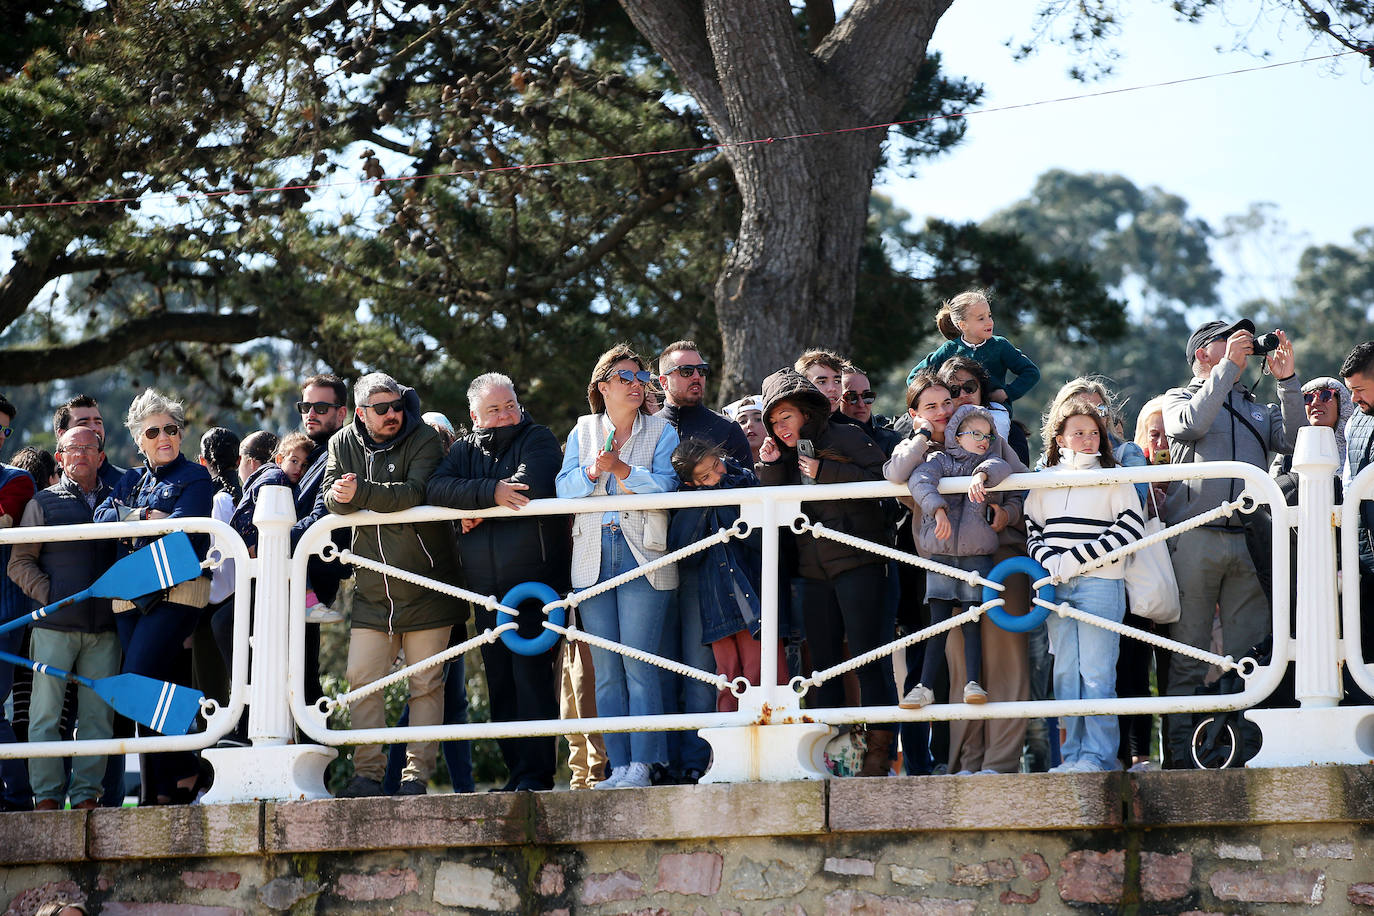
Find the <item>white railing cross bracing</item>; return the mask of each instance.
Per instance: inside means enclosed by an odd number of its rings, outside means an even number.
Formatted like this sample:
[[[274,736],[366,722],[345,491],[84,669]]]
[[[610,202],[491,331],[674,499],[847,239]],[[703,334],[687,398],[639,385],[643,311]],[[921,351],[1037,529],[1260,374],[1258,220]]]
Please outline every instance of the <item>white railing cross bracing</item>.
[[[802,708],[802,694],[816,684],[969,621],[1003,602],[998,598],[785,687],[777,685],[779,542],[784,528],[834,540],[882,557],[999,588],[981,577],[811,523],[803,511],[807,501],[907,497],[906,487],[880,482],[530,501],[520,516],[739,505],[741,520],[655,562],[655,567],[757,530],[762,540],[761,686],[749,685],[544,620],[546,628],[732,691],[739,697],[739,711],[345,730],[328,727],[332,710],[407,676],[415,665],[337,697],[306,704],[304,653],[306,565],[311,556],[337,556],[344,561],[404,578],[515,617],[519,609],[503,607],[496,598],[403,571],[333,548],[330,535],[336,528],[515,516],[508,508],[467,512],[426,506],[391,514],[367,512],[328,516],[311,527],[292,554],[288,535],[295,518],[288,489],[264,488],[255,520],[261,534],[257,558],[252,560],[231,528],[208,519],[179,520],[176,529],[215,534],[219,554],[236,560],[235,650],[230,702],[223,710],[207,703],[208,729],[188,736],[0,746],[0,757],[202,749],[217,771],[207,802],[326,797],[322,776],[336,745],[558,735],[567,733],[699,729],[714,751],[706,782],[824,778],[821,751],[837,725],[861,722],[1203,712],[1251,708],[1272,693],[1289,661],[1295,662],[1300,708],[1246,712],[1263,729],[1264,745],[1250,766],[1374,761],[1374,707],[1334,707],[1341,694],[1339,665],[1344,660],[1357,684],[1374,694],[1374,674],[1359,655],[1358,498],[1374,492],[1374,472],[1366,471],[1352,483],[1341,513],[1345,650],[1338,637],[1334,503],[1335,443],[1330,430],[1300,430],[1294,465],[1301,479],[1299,506],[1287,507],[1275,482],[1261,468],[1233,462],[1011,476],[995,489],[1005,490],[1211,478],[1234,478],[1244,485],[1236,500],[1152,538],[1168,537],[1224,515],[1266,504],[1273,514],[1273,651],[1269,665],[1224,657],[1089,615],[1063,604],[1034,601],[1058,613],[1240,672],[1245,686],[1238,694],[932,705],[916,711],[889,706],[858,708]],[[165,521],[0,531],[0,543],[154,534],[172,529]],[[548,603],[543,609],[576,608],[579,602],[648,572],[645,566]],[[507,621],[417,665],[434,665],[497,639],[516,623]],[[1299,531],[1297,634],[1290,631],[1290,530]],[[209,748],[237,722],[246,702],[249,712],[249,748]],[[250,672],[247,601],[250,580],[257,582]],[[944,494],[966,491],[967,477],[941,481]],[[1138,542],[1101,559],[1102,564],[1146,545]],[[296,730],[319,745],[290,743]]]

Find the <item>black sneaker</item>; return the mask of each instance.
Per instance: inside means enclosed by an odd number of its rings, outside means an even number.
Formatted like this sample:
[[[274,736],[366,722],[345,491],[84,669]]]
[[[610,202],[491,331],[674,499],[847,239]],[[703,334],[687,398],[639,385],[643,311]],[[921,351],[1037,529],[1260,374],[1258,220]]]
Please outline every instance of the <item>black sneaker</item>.
[[[397,796],[420,796],[427,795],[427,785],[424,781],[417,779],[407,779],[402,781],[395,794]]]
[[[665,764],[656,762],[650,765],[650,776],[651,784],[655,786],[678,784],[678,780],[671,770]]]
[[[705,774],[703,770],[692,768],[687,768],[682,771],[681,779],[679,784],[688,785],[693,785],[698,784],[700,780]]]
[[[353,798],[380,797],[386,795],[380,782],[363,776],[355,775],[337,797],[342,798]]]

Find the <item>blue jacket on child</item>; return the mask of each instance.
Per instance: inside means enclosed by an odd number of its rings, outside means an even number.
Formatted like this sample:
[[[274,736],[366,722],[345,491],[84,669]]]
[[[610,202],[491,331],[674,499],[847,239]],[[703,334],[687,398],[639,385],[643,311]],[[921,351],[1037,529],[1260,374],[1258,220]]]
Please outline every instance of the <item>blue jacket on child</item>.
[[[681,573],[698,577],[704,646],[746,629],[757,639],[761,626],[759,587],[761,576],[761,548],[759,536],[757,532],[744,539],[733,538],[723,543],[717,543],[678,562]],[[668,550],[676,550],[709,536],[720,529],[733,526],[739,517],[738,506],[711,506],[676,510],[671,521],[668,538]],[[724,458],[726,473],[713,489],[726,489],[757,486],[759,481],[752,471],[741,467],[731,459]],[[681,489],[705,489],[683,482]]]

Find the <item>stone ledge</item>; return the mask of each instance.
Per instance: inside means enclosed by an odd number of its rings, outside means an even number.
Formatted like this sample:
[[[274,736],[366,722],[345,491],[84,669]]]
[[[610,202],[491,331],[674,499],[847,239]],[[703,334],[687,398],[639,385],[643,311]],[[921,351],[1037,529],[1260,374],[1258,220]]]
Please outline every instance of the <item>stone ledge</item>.
[[[120,809],[96,809],[88,812],[87,841],[89,857],[93,859],[131,859],[262,854],[262,814],[260,805],[255,803],[224,805],[160,806]]]
[[[881,779],[836,779],[830,781],[829,828],[835,833],[888,831],[959,830],[1007,830],[1119,828],[1122,824],[1122,773],[1093,773],[1089,774],[1014,774],[978,776],[900,777]]]
[[[553,844],[686,839],[705,837],[746,837],[812,835],[826,832],[826,781],[799,781],[784,783],[720,784],[657,787],[652,789],[538,793],[536,797],[535,842]]]
[[[1360,822],[1374,820],[1374,766],[1323,766],[1205,771],[1175,771],[1131,774],[1131,824],[1147,827]]]
[[[0,863],[10,865],[33,863],[83,861],[86,857],[87,815],[82,811],[53,811],[0,813]]]
[[[375,850],[443,847],[517,845],[532,841],[530,823],[535,808],[531,792],[458,795],[433,795],[400,799],[395,798],[331,799],[313,801],[264,804],[264,851],[270,853],[313,852],[350,849]]]

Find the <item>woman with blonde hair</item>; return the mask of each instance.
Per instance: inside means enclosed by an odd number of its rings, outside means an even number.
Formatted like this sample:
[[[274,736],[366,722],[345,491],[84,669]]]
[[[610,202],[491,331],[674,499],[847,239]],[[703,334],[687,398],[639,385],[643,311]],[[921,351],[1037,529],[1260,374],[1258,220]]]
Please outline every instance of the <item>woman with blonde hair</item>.
[[[580,418],[568,437],[562,466],[555,482],[560,499],[635,493],[658,493],[676,490],[679,484],[670,459],[680,440],[677,431],[666,419],[648,412],[645,393],[652,377],[646,361],[626,344],[619,344],[601,355],[591,374],[587,394],[592,413]],[[576,515],[573,528],[572,587],[584,589],[662,557],[667,551],[668,515],[667,510],[630,510]],[[652,653],[658,653],[662,622],[671,591],[678,586],[678,571],[670,564],[578,604],[582,625],[589,633]],[[659,670],[655,666],[592,646],[599,716],[656,715],[663,711]],[[612,774],[596,788],[649,787],[651,764],[667,762],[667,744],[663,732],[608,733],[604,736]]]

